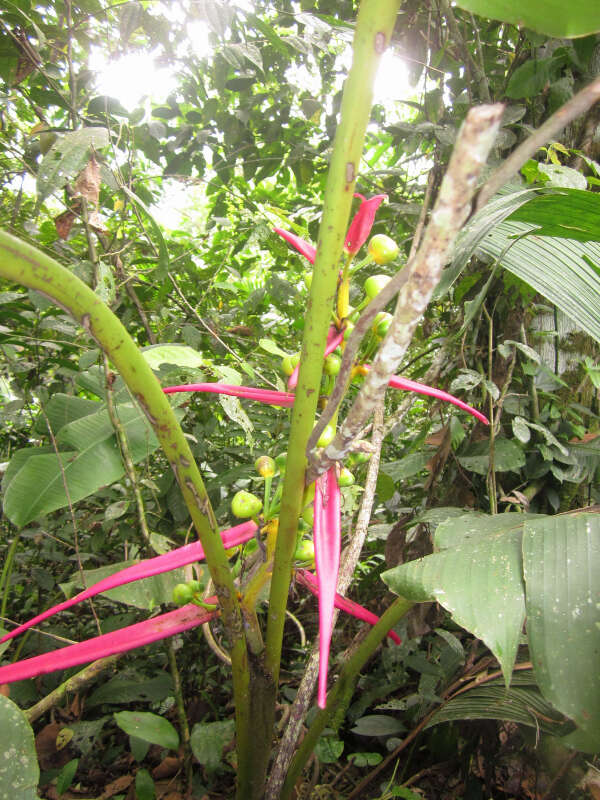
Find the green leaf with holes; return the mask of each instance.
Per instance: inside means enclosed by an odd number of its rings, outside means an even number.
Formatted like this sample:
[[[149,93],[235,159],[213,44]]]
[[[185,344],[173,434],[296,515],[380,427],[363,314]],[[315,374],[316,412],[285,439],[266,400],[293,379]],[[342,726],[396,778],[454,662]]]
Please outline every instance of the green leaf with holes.
[[[107,129],[102,127],[89,127],[65,133],[59,136],[42,160],[37,177],[38,207],[50,195],[63,188],[68,181],[76,176],[84,167],[88,159],[91,148],[99,149],[105,147],[109,144],[109,137]]]

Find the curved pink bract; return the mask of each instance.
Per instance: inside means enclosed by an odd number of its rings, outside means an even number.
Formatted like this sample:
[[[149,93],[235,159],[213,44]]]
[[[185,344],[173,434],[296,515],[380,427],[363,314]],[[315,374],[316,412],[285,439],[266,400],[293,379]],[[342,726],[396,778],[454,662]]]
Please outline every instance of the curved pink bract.
[[[314,264],[316,253],[316,249],[312,244],[290,232],[278,227],[273,229],[274,231],[290,244],[308,260],[312,264]]]
[[[355,617],[372,625],[374,625],[379,621],[379,617],[361,605],[343,596],[336,592],[334,600],[334,606],[339,609]],[[309,571],[304,569],[300,569],[296,571],[296,580],[311,591],[315,596],[319,597],[319,592],[317,579],[315,575]],[[401,639],[393,630],[389,630],[387,635],[397,644],[401,644]]]
[[[16,637],[26,630],[56,614],[98,594],[128,583],[172,570],[203,559],[204,553],[201,543],[197,541],[176,549],[170,552],[125,568],[93,585],[71,598],[45,611],[3,636],[0,641],[2,643]],[[250,520],[220,533],[225,549],[244,543],[253,537],[257,529],[257,525]]]
[[[314,536],[315,560],[318,588],[319,614],[319,657],[318,706],[324,708],[326,704],[327,676],[329,653],[333,627],[333,613],[339,568],[341,541],[340,492],[337,480],[337,467],[334,465],[316,480],[314,507]]]
[[[58,670],[62,670],[112,655],[125,652],[177,634],[203,624],[216,616],[218,611],[212,611],[191,604],[117,631],[106,634],[37,656],[0,667],[0,684],[23,680]],[[216,603],[216,596],[206,602]]]
[[[286,407],[292,406],[295,398],[293,394],[274,390],[224,384],[216,382],[202,383],[178,385],[163,388],[163,392],[166,394],[185,392],[193,392],[223,394],[240,398],[253,400],[267,404]]]
[[[344,249],[348,254],[353,255],[358,252],[367,239],[371,231],[376,213],[380,205],[387,196],[386,194],[377,195],[367,199],[357,193],[353,196],[360,198],[362,202],[348,229],[344,245]]]

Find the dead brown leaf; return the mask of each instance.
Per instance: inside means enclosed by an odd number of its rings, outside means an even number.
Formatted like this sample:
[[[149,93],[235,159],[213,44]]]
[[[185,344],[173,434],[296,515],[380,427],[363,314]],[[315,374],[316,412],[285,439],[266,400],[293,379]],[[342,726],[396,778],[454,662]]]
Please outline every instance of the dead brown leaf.
[[[107,800],[115,795],[125,791],[132,784],[134,779],[132,775],[123,775],[113,781],[106,786],[103,792],[100,796],[99,800]]]

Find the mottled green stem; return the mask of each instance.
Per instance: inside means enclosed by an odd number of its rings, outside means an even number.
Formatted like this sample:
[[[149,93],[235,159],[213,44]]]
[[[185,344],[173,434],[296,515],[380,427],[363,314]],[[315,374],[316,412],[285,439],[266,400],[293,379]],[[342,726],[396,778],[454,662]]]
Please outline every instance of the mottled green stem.
[[[291,569],[305,478],[307,442],[314,424],[323,364],[323,354],[335,296],[341,255],[373,97],[373,83],[380,59],[389,43],[401,0],[363,0],[357,17],[352,66],[344,88],[340,123],[336,133],[332,158],[324,198],[322,219],[309,301],[306,314],[298,383],[292,417],[285,479],[269,607],[265,662],[276,686],[278,680],[284,622],[291,575]]]
[[[245,755],[251,739],[249,708],[249,677],[245,639],[237,595],[213,511],[200,474],[188,444],[158,381],[139,350],[119,320],[92,290],[68,270],[45,254],[5,232],[0,230],[0,277],[40,291],[70,313],[100,346],[117,369],[151,424],[175,474],[204,550],[222,610],[222,618],[230,641],[238,737],[238,759],[247,764],[247,757],[240,758],[240,752]],[[241,768],[238,777],[241,786],[249,779],[249,774]]]
[[[371,630],[346,662],[337,681],[329,692],[326,708],[317,713],[292,762],[282,789],[280,800],[289,800],[298,777],[313,751],[320,736],[326,727],[338,727],[343,713],[350,701],[359,672],[392,627],[413,607],[414,603],[399,596]]]

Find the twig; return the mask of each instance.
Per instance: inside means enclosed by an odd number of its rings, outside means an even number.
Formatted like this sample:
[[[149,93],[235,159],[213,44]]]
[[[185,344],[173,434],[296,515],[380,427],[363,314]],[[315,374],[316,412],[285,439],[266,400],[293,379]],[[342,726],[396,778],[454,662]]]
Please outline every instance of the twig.
[[[94,662],[65,681],[36,704],[23,712],[31,724],[36,720],[60,702],[68,692],[76,692],[96,680],[105,672],[113,667],[122,654],[115,654]]]
[[[593,82],[579,92],[559,109],[529,137],[520,145],[510,155],[493,173],[478,193],[474,206],[474,212],[479,211],[513,175],[517,173],[526,161],[534,155],[540,147],[553,138],[569,123],[584,113],[595,103],[600,100],[600,78],[596,78]]]
[[[355,401],[333,442],[316,458],[312,458],[308,473],[308,481],[312,481],[336,462],[342,460],[350,450],[353,441],[372,413],[375,406],[387,387],[390,376],[394,373],[406,352],[418,323],[427,307],[434,289],[451,254],[457,235],[470,214],[477,181],[496,136],[504,107],[497,104],[471,109],[458,135],[453,153],[420,248],[411,265],[401,290],[393,321],[373,364]]]

